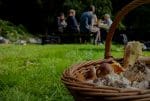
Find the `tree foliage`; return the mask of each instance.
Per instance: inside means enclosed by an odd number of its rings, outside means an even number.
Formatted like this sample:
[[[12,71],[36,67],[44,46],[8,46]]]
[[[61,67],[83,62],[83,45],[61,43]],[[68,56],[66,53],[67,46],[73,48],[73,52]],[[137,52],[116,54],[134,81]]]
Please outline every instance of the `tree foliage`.
[[[30,36],[33,36],[29,33],[28,32],[26,29],[27,28],[23,28],[25,27],[21,25],[17,26],[16,26],[12,23],[8,21],[4,21],[0,19],[0,36],[2,36],[8,39],[12,42],[14,42],[20,39],[22,39],[26,40],[24,39],[28,40]]]
[[[66,11],[71,8],[75,9],[77,12],[77,16],[80,16],[83,11],[88,7],[86,6],[93,5],[96,7],[96,15],[97,13],[98,17],[102,17],[105,13],[107,13],[111,14],[112,9],[111,0],[65,0],[64,4],[64,8]]]

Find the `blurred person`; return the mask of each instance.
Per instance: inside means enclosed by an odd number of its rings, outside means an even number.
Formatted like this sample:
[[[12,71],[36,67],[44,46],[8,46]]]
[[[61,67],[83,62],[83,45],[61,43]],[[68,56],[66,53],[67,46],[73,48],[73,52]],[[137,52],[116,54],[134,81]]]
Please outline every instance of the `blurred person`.
[[[96,34],[95,43],[96,45],[100,40],[99,39],[100,33],[100,29],[98,27],[94,26],[94,25],[95,20],[94,22],[95,19],[94,15],[95,11],[95,7],[96,6],[92,5],[88,8],[88,11],[82,13],[80,20],[80,32],[85,34],[89,34],[92,33]]]
[[[108,30],[109,29],[113,22],[111,19],[109,14],[105,14],[104,17],[104,21],[102,22],[108,26]]]
[[[76,13],[74,9],[70,9],[68,13],[68,16],[66,22],[67,22],[67,26],[66,29],[68,33],[78,33],[79,31],[79,27],[76,17],[75,18]]]
[[[104,14],[104,20],[101,21],[101,34],[102,40],[101,40],[102,42],[103,44],[106,39],[107,34],[109,30],[109,29],[111,26],[113,22],[109,14],[105,13],[107,14]]]
[[[68,12],[68,15],[66,21],[67,22],[66,33],[67,35],[65,37],[65,42],[67,43],[78,42],[76,41],[80,39],[78,38],[77,38],[75,34],[78,34],[79,30],[79,27],[76,17],[75,18],[76,13],[74,9],[70,9]]]
[[[54,32],[59,33],[64,33],[65,29],[67,25],[66,20],[65,22],[65,17],[64,13],[60,13],[58,17],[56,18],[55,25],[56,29],[55,27],[56,31]]]
[[[94,15],[93,13],[92,18],[92,25],[90,27],[91,32],[98,32],[95,39],[95,44],[97,44],[101,42],[101,38],[100,29],[98,26],[98,19],[95,13]]]

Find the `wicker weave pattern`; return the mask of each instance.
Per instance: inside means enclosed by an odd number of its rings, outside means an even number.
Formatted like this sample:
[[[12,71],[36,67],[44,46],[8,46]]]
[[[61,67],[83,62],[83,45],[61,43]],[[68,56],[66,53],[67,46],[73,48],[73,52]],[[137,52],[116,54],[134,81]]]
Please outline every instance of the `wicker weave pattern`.
[[[72,66],[68,69],[64,71],[62,78],[61,78],[63,83],[64,83],[70,92],[73,96],[75,100],[76,101],[150,101],[150,89],[145,90],[135,89],[127,89],[111,87],[106,86],[96,87],[95,85],[83,82],[80,78],[79,80],[79,74],[85,75],[93,66],[96,66],[102,63],[105,59],[103,60],[91,61],[83,62],[79,64],[76,64]],[[105,58],[109,58],[111,55],[110,48],[111,50],[111,44],[112,38],[114,34],[116,28],[120,20],[129,12],[140,5],[150,3],[150,0],[134,0],[123,8],[123,9],[119,11],[109,31],[107,35],[105,47]],[[115,59],[119,62],[121,62],[121,59]]]
[[[134,89],[136,90],[117,88],[105,86],[101,87],[97,87],[92,84],[87,83],[80,81],[77,77],[78,73],[84,73],[94,66],[95,66],[103,62],[102,60],[97,60],[99,61],[94,61],[82,62],[84,63],[74,65],[69,69],[65,71],[62,77],[62,80],[63,82],[74,97],[76,100],[77,101],[100,101],[97,99],[102,99],[108,101],[112,100],[117,101],[126,100],[145,101],[150,101],[150,90],[144,90]]]

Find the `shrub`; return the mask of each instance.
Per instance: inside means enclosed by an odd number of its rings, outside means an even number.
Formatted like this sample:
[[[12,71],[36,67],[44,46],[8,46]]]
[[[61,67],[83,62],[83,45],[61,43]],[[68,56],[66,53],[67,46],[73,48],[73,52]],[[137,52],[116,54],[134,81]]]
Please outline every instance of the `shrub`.
[[[27,40],[30,36],[31,38],[31,34],[29,33],[28,32],[25,28],[25,27],[21,25],[17,26],[12,23],[8,21],[5,21],[0,19],[0,36],[2,36],[8,39],[12,42],[14,42],[20,39],[22,39]]]

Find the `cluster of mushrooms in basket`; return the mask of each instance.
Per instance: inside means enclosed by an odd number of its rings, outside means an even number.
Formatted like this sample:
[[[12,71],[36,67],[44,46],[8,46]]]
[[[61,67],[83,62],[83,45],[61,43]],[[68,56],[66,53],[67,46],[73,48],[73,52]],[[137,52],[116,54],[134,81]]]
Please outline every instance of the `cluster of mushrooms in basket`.
[[[79,78],[84,81],[84,82],[93,84],[97,86],[108,86],[122,88],[141,89],[149,89],[150,87],[150,67],[146,64],[150,64],[149,61],[150,63],[149,57],[145,58],[143,57],[142,59],[142,45],[141,43],[136,41],[131,41],[133,42],[128,42],[128,43],[125,48],[124,53],[124,55],[122,63],[119,62],[114,59],[113,58],[102,61],[102,63],[96,65],[89,68],[84,75],[84,79],[80,74],[78,78]]]

